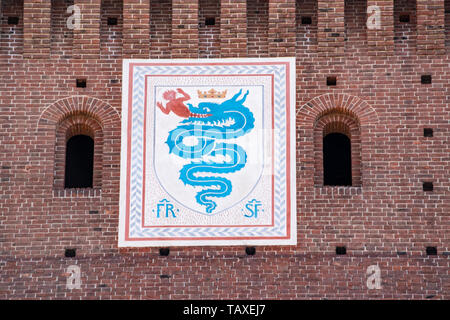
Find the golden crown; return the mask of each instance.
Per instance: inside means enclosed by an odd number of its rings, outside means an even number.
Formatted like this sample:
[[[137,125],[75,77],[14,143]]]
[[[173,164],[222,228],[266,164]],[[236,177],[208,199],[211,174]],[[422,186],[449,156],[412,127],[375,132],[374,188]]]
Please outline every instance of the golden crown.
[[[205,91],[203,92],[199,90],[198,91],[198,97],[202,99],[215,98],[225,98],[227,93],[227,90],[226,90],[222,92],[217,91],[214,89],[210,89],[209,91]]]

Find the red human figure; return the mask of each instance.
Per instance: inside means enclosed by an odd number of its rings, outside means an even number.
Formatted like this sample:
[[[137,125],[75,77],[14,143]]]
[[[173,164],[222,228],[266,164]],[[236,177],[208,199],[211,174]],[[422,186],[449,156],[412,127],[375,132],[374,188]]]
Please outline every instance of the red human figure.
[[[161,102],[157,102],[157,105],[161,110],[164,114],[168,114],[172,111],[174,113],[178,116],[184,118],[188,118],[192,115],[188,107],[183,102],[190,100],[190,96],[181,89],[179,87],[176,91],[184,96],[182,97],[176,98],[176,93],[174,90],[170,90],[163,93],[163,98],[168,101],[165,108]]]

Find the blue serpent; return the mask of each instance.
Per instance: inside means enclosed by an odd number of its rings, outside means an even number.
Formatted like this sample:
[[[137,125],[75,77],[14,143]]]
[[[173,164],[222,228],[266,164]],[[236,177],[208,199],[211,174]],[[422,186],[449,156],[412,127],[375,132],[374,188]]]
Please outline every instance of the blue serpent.
[[[238,100],[242,93],[242,89],[231,98],[221,103],[203,102],[196,107],[191,104],[187,104],[192,116],[180,122],[178,127],[170,131],[166,142],[169,147],[169,152],[182,158],[192,160],[181,168],[179,178],[186,185],[201,187],[201,191],[196,193],[196,202],[206,207],[206,213],[211,214],[218,206],[212,198],[222,198],[228,196],[232,190],[232,184],[230,180],[218,175],[236,172],[242,169],[247,161],[247,154],[242,147],[234,143],[227,143],[226,140],[238,138],[250,132],[254,127],[254,117],[251,111],[243,105],[248,95],[248,91]]]

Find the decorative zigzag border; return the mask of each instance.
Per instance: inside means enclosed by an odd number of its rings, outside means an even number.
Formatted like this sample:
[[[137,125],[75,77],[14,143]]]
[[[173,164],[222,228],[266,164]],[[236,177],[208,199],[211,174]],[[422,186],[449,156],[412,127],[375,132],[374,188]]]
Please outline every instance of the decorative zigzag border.
[[[231,239],[237,237],[281,237],[286,236],[286,203],[287,199],[286,188],[286,147],[286,117],[286,66],[274,65],[230,65],[222,66],[218,65],[210,66],[178,66],[134,66],[133,83],[132,102],[132,120],[130,196],[130,212],[129,223],[130,229],[129,237],[134,238],[191,238],[214,237],[227,237]],[[146,74],[173,75],[199,75],[206,74],[210,75],[235,74],[274,74],[274,123],[276,138],[274,148],[275,152],[274,217],[274,227],[206,227],[184,228],[142,228],[142,218],[143,144],[144,101],[145,79]]]

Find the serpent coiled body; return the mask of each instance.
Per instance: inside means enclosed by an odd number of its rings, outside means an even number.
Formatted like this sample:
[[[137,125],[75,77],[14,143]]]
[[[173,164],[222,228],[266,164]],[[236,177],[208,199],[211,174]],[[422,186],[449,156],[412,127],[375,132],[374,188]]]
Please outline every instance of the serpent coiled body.
[[[227,140],[238,138],[250,132],[254,127],[254,117],[251,111],[243,105],[248,95],[248,91],[238,100],[242,93],[242,89],[230,99],[219,104],[208,102],[199,103],[198,108],[188,104],[190,112],[195,115],[180,122],[178,127],[170,131],[166,142],[169,147],[169,152],[182,158],[191,160],[189,164],[184,165],[180,171],[180,179],[186,185],[200,188],[195,197],[198,204],[205,206],[206,213],[211,214],[216,209],[217,205],[213,198],[222,198],[228,196],[232,190],[232,182],[222,175],[239,171],[244,167],[247,161],[247,155],[244,149],[235,143],[227,142]]]

